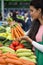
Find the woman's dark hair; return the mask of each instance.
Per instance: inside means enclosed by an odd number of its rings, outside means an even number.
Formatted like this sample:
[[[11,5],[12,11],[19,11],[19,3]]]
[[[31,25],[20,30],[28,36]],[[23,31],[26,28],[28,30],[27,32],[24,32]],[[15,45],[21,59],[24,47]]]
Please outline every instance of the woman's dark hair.
[[[30,2],[30,6],[32,6],[37,9],[41,8],[41,12],[43,15],[43,0],[33,0]]]
[[[34,40],[36,40],[35,37],[37,33],[40,26],[40,24],[39,20],[36,20],[32,22],[32,25],[29,33],[29,37]]]
[[[29,37],[34,40],[36,40],[35,37],[37,33],[40,26],[40,23],[38,19],[36,20],[34,20],[29,33]],[[30,4],[30,6],[32,6],[37,9],[41,8],[41,12],[43,16],[43,0],[32,0]]]

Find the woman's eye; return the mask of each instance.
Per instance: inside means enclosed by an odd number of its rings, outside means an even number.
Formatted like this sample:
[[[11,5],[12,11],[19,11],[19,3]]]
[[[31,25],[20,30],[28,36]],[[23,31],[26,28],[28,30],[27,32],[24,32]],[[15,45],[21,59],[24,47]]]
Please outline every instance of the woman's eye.
[[[33,12],[33,10],[29,10],[32,12]]]

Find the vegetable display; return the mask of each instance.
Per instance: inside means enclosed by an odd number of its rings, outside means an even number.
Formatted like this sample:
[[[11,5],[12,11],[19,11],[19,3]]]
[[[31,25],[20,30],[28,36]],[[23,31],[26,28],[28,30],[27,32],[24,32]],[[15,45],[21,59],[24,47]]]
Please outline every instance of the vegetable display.
[[[36,56],[35,55],[30,48],[31,48],[30,43],[27,43],[26,40],[18,41],[15,39],[21,39],[19,38],[25,35],[24,33],[25,33],[21,26],[17,23],[14,23],[14,25],[10,27],[2,27],[4,26],[0,27],[0,65],[35,65],[36,63]],[[9,22],[10,24],[12,21],[12,19],[7,19]]]
[[[1,49],[0,52],[0,65],[35,65],[33,62],[26,60],[18,58],[16,55],[8,52],[7,53],[3,53]]]
[[[15,54],[15,51],[12,49],[8,47],[2,46],[1,48],[0,46],[0,51],[1,49],[3,53],[5,53],[9,52],[13,54]]]
[[[28,60],[33,62],[36,63],[36,57],[33,52],[29,49],[21,48],[23,49],[18,49],[16,52],[17,56],[20,58]]]

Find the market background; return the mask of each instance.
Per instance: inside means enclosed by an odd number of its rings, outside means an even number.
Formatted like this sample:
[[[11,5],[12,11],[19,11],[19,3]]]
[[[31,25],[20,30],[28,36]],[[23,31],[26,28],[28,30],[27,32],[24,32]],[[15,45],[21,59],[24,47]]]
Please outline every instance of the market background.
[[[36,62],[36,58],[33,47],[30,43],[25,40],[20,41],[16,40],[21,38],[20,37],[27,35],[28,35],[28,33],[31,27],[32,21],[32,17],[31,19],[29,7],[31,0],[0,0],[0,60],[1,58],[0,63],[2,65],[34,65],[38,62]]]

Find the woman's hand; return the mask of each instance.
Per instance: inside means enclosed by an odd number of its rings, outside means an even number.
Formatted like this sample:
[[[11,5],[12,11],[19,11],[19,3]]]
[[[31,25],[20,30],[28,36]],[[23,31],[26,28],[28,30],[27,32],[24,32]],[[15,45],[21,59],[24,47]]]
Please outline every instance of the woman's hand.
[[[33,40],[28,36],[24,36],[20,39],[26,40],[28,42],[32,43]]]
[[[27,36],[23,36],[18,39],[17,37],[16,40],[18,41],[25,40],[29,37]]]
[[[18,38],[16,39],[17,41],[26,40],[28,42],[32,43],[33,40],[28,36],[24,36],[20,37],[18,40]]]

